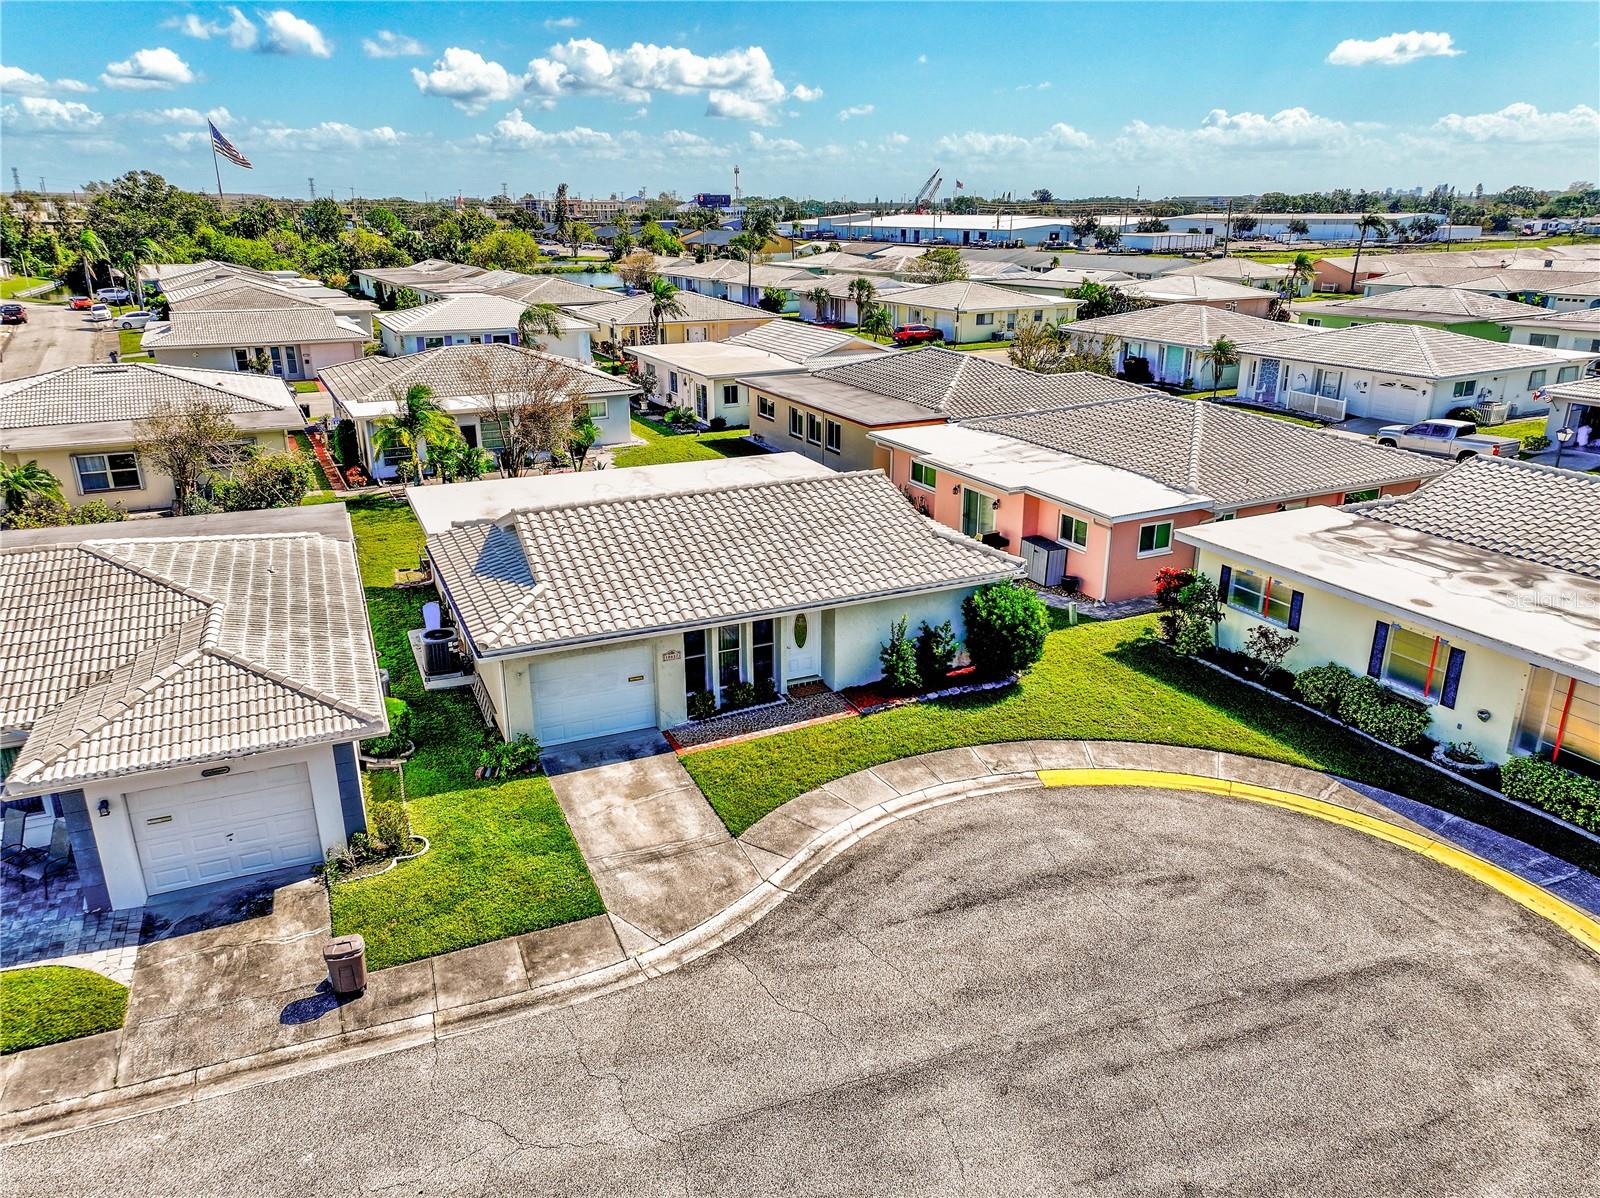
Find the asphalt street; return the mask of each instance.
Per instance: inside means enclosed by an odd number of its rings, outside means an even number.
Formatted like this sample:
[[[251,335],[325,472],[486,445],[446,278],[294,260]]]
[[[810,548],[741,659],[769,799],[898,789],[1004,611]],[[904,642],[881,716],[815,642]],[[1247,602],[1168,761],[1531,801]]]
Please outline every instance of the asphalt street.
[[[83,312],[70,310],[63,304],[24,303],[29,318],[27,324],[2,326],[9,337],[0,352],[0,379],[8,380],[80,363],[106,362],[108,353],[118,347],[117,333],[109,322],[98,326],[86,320]]]
[[[927,811],[856,844],[753,930],[676,974],[559,1012],[523,1017],[432,1045],[24,1146],[0,1160],[10,1195],[581,1194],[585,1195],[1052,1194],[1514,1194],[1600,1192],[1599,961],[1555,927],[1457,872],[1354,831],[1269,807],[1180,792],[1078,789],[976,798]]]

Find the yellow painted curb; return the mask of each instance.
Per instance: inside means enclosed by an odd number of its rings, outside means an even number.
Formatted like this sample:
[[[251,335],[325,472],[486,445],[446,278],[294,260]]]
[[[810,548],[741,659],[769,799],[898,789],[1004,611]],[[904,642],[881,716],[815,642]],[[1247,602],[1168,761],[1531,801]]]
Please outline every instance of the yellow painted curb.
[[[1352,829],[1415,852],[1465,874],[1559,926],[1595,954],[1600,955],[1600,922],[1534,883],[1455,846],[1380,819],[1322,800],[1244,782],[1174,772],[1111,768],[1038,770],[1039,781],[1046,787],[1093,786],[1125,786],[1196,791],[1283,808]]]

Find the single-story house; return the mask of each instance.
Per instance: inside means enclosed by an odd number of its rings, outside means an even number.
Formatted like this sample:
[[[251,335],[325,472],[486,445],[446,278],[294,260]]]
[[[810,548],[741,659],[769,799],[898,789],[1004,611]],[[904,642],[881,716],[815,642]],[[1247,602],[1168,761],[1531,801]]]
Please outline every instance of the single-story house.
[[[151,364],[82,364],[0,382],[0,459],[12,465],[36,461],[59,480],[63,499],[72,507],[97,498],[129,511],[163,511],[171,508],[174,497],[171,479],[148,463],[134,449],[140,423],[161,412],[184,409],[200,402],[226,413],[248,443],[263,452],[284,452],[289,448],[288,433],[305,428],[305,420],[295,396],[282,380],[249,372],[216,371]]]
[[[647,294],[616,298],[603,303],[587,305],[580,310],[583,319],[597,326],[600,344],[616,354],[628,346],[713,341],[721,341],[778,318],[775,314],[761,309],[691,292],[678,291],[675,298],[681,310],[676,315],[663,316],[658,329],[652,318],[652,298]]]
[[[394,356],[458,344],[519,344],[518,322],[529,305],[503,296],[468,293],[381,315],[379,322],[383,355]],[[561,325],[559,334],[539,333],[536,338],[539,349],[585,363],[592,362],[591,325],[563,310],[556,316]]]
[[[353,279],[362,294],[381,302],[389,300],[401,289],[422,290],[435,283],[478,276],[487,273],[483,268],[441,259],[425,259],[406,267],[358,268],[352,272]]]
[[[1293,325],[1201,304],[1167,304],[1074,323],[1069,330],[1075,343],[1089,347],[1110,339],[1116,346],[1114,362],[1118,372],[1138,378],[1146,367],[1153,382],[1188,389],[1212,386],[1211,368],[1200,358],[1200,352],[1223,337],[1238,345],[1246,341],[1262,343],[1303,335],[1304,330]],[[1216,384],[1221,388],[1234,388],[1238,382],[1238,364],[1224,367]]]
[[[354,422],[363,467],[371,478],[386,480],[396,477],[398,464],[406,458],[405,450],[378,450],[372,441],[375,422],[397,413],[399,401],[411,385],[427,385],[435,401],[455,419],[467,443],[498,454],[504,447],[506,418],[511,410],[544,397],[584,403],[600,434],[595,444],[601,448],[630,442],[629,397],[634,387],[629,381],[567,358],[519,346],[494,344],[448,346],[396,357],[373,357],[331,368],[319,377],[331,398],[335,417]]]
[[[871,682],[883,673],[878,653],[896,621],[950,623],[963,635],[962,601],[979,586],[1016,577],[1021,562],[922,519],[881,473],[837,473],[791,457],[793,476],[751,481],[742,459],[653,466],[650,493],[585,495],[593,480],[578,474],[534,483],[575,482],[572,488],[539,487],[490,520],[467,522],[427,537],[426,551],[438,587],[503,735],[530,734],[545,746],[686,722],[690,696],[708,692],[719,704],[739,682],[783,694],[796,684],[817,681],[835,689]],[[725,485],[705,486],[701,476],[716,480],[727,471]]]
[[[1187,275],[1171,272],[1156,278],[1120,285],[1120,289],[1127,295],[1161,304],[1201,304],[1261,318],[1268,317],[1280,300],[1277,295],[1253,286],[1248,286],[1202,275]]]
[[[1542,312],[1538,315],[1509,320],[1510,342],[1544,348],[1558,348],[1600,354],[1600,307],[1556,312]]]
[[[775,320],[723,341],[630,347],[624,353],[639,363],[646,391],[665,406],[692,409],[703,423],[720,418],[732,427],[748,425],[750,417],[749,382],[776,375],[795,374],[811,368],[891,352],[876,343],[836,330],[816,327],[792,320]]]
[[[1055,267],[1043,271],[1024,269],[1005,275],[1002,282],[1006,288],[1028,292],[1042,292],[1054,295],[1067,295],[1088,282],[1121,286],[1135,280],[1133,275],[1117,271]]]
[[[1198,569],[1216,581],[1224,604],[1218,643],[1240,651],[1250,630],[1263,624],[1293,632],[1299,639],[1284,663],[1294,672],[1333,661],[1427,704],[1431,719],[1429,735],[1441,742],[1468,742],[1491,763],[1519,754],[1539,754],[1579,770],[1600,771],[1600,635],[1590,614],[1600,609],[1600,478],[1501,458],[1475,457],[1410,495],[1342,508],[1318,507],[1181,531],[1178,538],[1195,549]]]
[[[1313,290],[1319,292],[1343,292],[1352,293],[1360,291],[1365,283],[1394,269],[1400,257],[1374,254],[1361,256],[1358,272],[1355,256],[1321,257],[1314,261]]]
[[[157,895],[292,866],[313,867],[367,825],[357,762],[357,742],[388,730],[348,515],[341,504],[301,508],[10,532],[0,553],[0,667],[8,681],[0,694],[0,743],[15,754],[4,782],[4,802],[64,818],[84,899],[89,910],[138,908]]]
[[[693,230],[679,234],[679,240],[687,247],[703,247],[708,250],[727,250],[735,237],[740,235],[741,229],[734,227],[721,227],[712,229]],[[792,254],[799,245],[796,240],[782,233],[771,234],[759,252],[772,255]]]
[[[886,429],[1094,402],[1145,393],[1142,387],[1099,375],[1083,373],[1041,374],[971,353],[926,346],[916,350],[890,353],[796,374],[739,380],[750,394],[752,439],[770,448],[800,453],[837,470],[881,468],[887,464],[886,452],[871,440],[870,433]]]
[[[1554,385],[1546,389],[1544,394],[1551,407],[1546,426],[1546,434],[1554,441],[1563,430],[1570,429],[1574,433],[1571,441],[1566,443],[1577,450],[1592,453],[1600,450],[1600,377],[1591,376],[1580,380]]]
[[[815,285],[817,278],[805,271],[774,264],[752,264],[730,259],[718,259],[699,264],[688,258],[658,265],[658,274],[682,290],[757,307],[769,288],[787,291],[790,297],[778,312],[799,312],[799,293],[809,285]]]
[[[163,365],[246,372],[264,359],[273,375],[286,380],[310,380],[326,367],[362,358],[369,335],[360,325],[321,306],[301,305],[269,309],[215,310],[175,309],[167,321],[149,323],[142,334],[141,347]]]
[[[1202,276],[1281,294],[1293,270],[1286,264],[1259,262],[1253,259],[1236,256],[1227,256],[1186,264],[1166,273],[1163,277]],[[1296,293],[1302,295],[1309,293],[1310,282],[1301,282]]]
[[[1447,467],[1444,462],[1234,409],[1149,393],[1131,398],[948,424],[882,430],[871,438],[890,452],[887,473],[933,519],[1013,553],[1025,553],[1024,538],[1041,538],[1066,551],[1063,568],[1088,598],[1114,602],[1150,594],[1159,568],[1188,568],[1193,553],[1173,540],[1176,530],[1213,520],[1226,521],[1309,505],[1330,505],[1409,492]]]
[[[920,287],[913,291],[885,293],[880,301],[888,310],[895,325],[924,324],[938,329],[946,341],[957,344],[1006,338],[1024,324],[1054,324],[1073,320],[1081,301],[1064,297],[1026,293],[983,282],[964,280]]]
[[[1374,322],[1415,324],[1494,341],[1508,341],[1511,321],[1546,315],[1545,309],[1473,291],[1440,287],[1408,287],[1345,300],[1315,302],[1295,305],[1294,317],[1302,325],[1333,329]]]
[[[1413,286],[1446,286],[1522,302],[1547,309],[1566,310],[1600,307],[1600,269],[1507,269],[1492,271],[1435,269],[1391,272],[1364,283],[1365,294],[1372,295]]]
[[[344,292],[314,284],[309,280],[302,280],[303,286],[261,281],[254,278],[228,275],[170,289],[165,293],[170,311],[183,310],[240,311],[315,306],[325,308],[357,325],[370,337],[372,333],[372,319],[379,306],[374,301],[351,296]]]
[[[861,313],[850,289],[857,279],[868,277],[860,274],[827,274],[812,277],[797,289],[799,314],[803,320],[814,323],[855,326],[860,324]],[[869,279],[873,286],[875,298],[908,291],[923,285],[900,281],[891,277],[874,276]],[[820,290],[827,293],[827,299],[819,303],[814,293]]]
[[[1452,409],[1493,400],[1508,403],[1512,415],[1547,411],[1548,403],[1535,395],[1548,385],[1577,379],[1599,355],[1494,342],[1419,325],[1374,323],[1338,329],[1306,329],[1300,337],[1240,346],[1240,397],[1337,420],[1356,416],[1406,424],[1446,415]]]
[[[578,309],[590,305],[609,302],[618,298],[619,292],[578,283],[559,275],[524,275],[514,282],[492,289],[491,294],[519,301],[525,305],[550,304],[572,309]]]

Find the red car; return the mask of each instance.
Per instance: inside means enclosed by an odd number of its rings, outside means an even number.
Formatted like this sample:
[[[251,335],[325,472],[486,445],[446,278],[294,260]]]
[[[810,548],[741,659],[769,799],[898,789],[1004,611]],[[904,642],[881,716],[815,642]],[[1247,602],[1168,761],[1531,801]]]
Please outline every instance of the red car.
[[[943,341],[942,333],[936,328],[921,323],[895,327],[892,337],[894,343],[901,346]]]
[[[89,296],[72,296],[67,303],[70,310],[87,310],[92,307],[95,301]]]

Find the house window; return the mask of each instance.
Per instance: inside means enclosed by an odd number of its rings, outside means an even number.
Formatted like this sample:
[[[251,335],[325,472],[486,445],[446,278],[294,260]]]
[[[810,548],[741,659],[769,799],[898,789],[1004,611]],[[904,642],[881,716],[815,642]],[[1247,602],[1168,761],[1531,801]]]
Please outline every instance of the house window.
[[[1382,673],[1383,680],[1426,699],[1435,698],[1439,693],[1449,656],[1448,643],[1441,638],[1411,631],[1395,625],[1391,626],[1387,641],[1387,651]]]
[[[591,420],[597,422],[605,420],[608,413],[608,405],[606,400],[586,401],[586,410]]]
[[[963,503],[962,528],[964,535],[979,539],[995,530],[994,512],[994,500],[988,495],[975,490],[963,488]]]
[[[1088,526],[1086,521],[1064,513],[1060,516],[1060,527],[1059,540],[1074,548],[1081,550],[1086,548]]]
[[[80,494],[91,494],[108,491],[141,489],[143,485],[136,455],[132,453],[109,453],[102,454],[75,455],[73,459],[78,479]]]
[[[489,343],[496,344],[513,344],[513,335],[509,334],[492,334],[489,338]]]
[[[805,438],[808,443],[820,445],[822,441],[822,420],[814,413],[806,412],[806,433]]]
[[[1559,342],[1558,335],[1538,333],[1530,335],[1528,344],[1535,347],[1548,348],[1556,348]]]
[[[910,470],[910,478],[912,483],[920,487],[930,490],[935,490],[937,483],[937,473],[934,468],[923,462],[913,461]]]
[[[1214,518],[1213,522],[1223,522],[1235,520],[1237,516],[1236,512],[1230,511],[1216,514]]]
[[[678,373],[675,371],[669,371],[669,392],[676,393],[679,387]]]
[[[842,452],[842,427],[837,421],[827,420],[825,426],[825,447],[828,451],[836,454]]]
[[[1321,319],[1316,317],[1308,317],[1303,320],[1303,322],[1306,326],[1313,327],[1320,327],[1323,323]]]
[[[1541,369],[1530,373],[1528,385],[1528,390],[1534,390],[1540,388],[1545,384],[1547,376],[1547,370]]]
[[[774,400],[764,395],[757,395],[757,412],[760,417],[769,421],[775,420],[776,412],[776,405]]]
[[[1140,557],[1170,552],[1172,522],[1161,522],[1141,526],[1139,532],[1139,547],[1138,554]]]
[[[725,406],[736,405],[739,401],[739,387],[735,384],[725,384],[722,389],[722,401]]]
[[[295,375],[300,373],[300,369],[298,357],[298,351],[296,346],[287,346],[285,350],[287,373]]]
[[[275,346],[271,346],[270,351],[271,369],[273,374],[281,377],[284,372],[281,347]]]
[[[1346,504],[1363,503],[1378,499],[1381,493],[1379,488],[1370,488],[1344,493],[1341,503]]]
[[[775,621],[771,619],[754,620],[751,625],[751,649],[752,681],[759,684],[764,681],[776,682]]]
[[[480,442],[482,447],[487,450],[498,452],[503,449],[505,444],[503,430],[499,420],[490,418],[481,420],[479,426]]]
[[[716,631],[716,665],[719,691],[741,681],[741,625],[733,624],[718,627]]]
[[[1576,379],[1577,375],[1578,367],[1574,365],[1559,368],[1556,381],[1560,383],[1568,382]]]
[[[1476,385],[1476,380],[1462,380],[1453,384],[1452,393],[1453,398],[1463,398],[1470,397],[1475,393]]]
[[[1044,311],[1042,310],[1034,310],[1032,319],[1036,323],[1043,321],[1044,317]]]
[[[425,349],[431,349],[444,347],[445,339],[441,336],[429,336],[423,338],[423,344]]]
[[[705,630],[695,630],[684,633],[685,691],[686,696],[709,689],[707,669],[707,638]]]
[[[1313,387],[1314,393],[1320,396],[1328,398],[1338,397],[1342,383],[1342,371],[1319,368],[1314,371]]]
[[[704,411],[707,397],[707,387],[703,384],[696,384],[695,391],[696,402],[699,408]]]
[[[981,326],[991,325],[995,323],[995,314],[991,312],[980,312],[975,314],[975,321],[976,325]]]
[[[249,350],[242,348],[234,348],[233,352],[236,370],[242,372],[250,370],[252,356]]]
[[[1232,575],[1227,602],[1231,606],[1280,625],[1287,626],[1289,622],[1293,591],[1287,584],[1270,577],[1244,571],[1235,571]]]
[[[804,435],[804,414],[801,410],[790,406],[789,411],[789,435],[794,438],[803,439]]]

